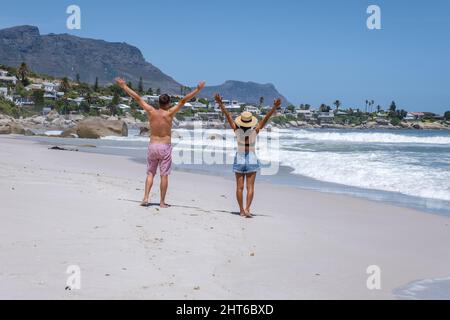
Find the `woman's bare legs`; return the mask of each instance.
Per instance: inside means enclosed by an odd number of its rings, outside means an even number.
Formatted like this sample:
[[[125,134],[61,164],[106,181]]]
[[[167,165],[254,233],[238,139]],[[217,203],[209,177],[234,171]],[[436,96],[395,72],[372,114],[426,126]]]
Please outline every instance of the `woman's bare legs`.
[[[237,201],[239,205],[240,210],[240,214],[241,216],[245,216],[245,211],[243,203],[243,195],[245,180],[245,174],[239,173],[235,173],[236,179],[236,195]]]
[[[255,181],[257,173],[256,172],[252,173],[246,174],[246,183],[247,193],[246,202],[246,206],[245,210],[246,216],[251,216],[251,206],[254,196],[254,189]]]

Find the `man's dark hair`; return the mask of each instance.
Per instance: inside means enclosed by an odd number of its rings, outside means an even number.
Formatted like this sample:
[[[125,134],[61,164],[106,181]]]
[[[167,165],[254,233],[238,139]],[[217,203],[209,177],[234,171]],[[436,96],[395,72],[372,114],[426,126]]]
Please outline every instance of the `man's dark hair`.
[[[159,103],[160,107],[166,107],[170,104],[171,100],[169,95],[165,94],[161,94],[163,95],[160,95],[159,99]]]

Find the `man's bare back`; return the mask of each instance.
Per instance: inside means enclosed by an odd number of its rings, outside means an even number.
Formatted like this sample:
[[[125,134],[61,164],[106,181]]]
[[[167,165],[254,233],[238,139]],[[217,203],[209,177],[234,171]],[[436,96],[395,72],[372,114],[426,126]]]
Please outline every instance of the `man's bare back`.
[[[169,112],[168,110],[159,109],[154,111],[151,113],[147,112],[149,124],[150,124],[150,143],[155,144],[171,144],[171,136],[173,120],[173,116]]]

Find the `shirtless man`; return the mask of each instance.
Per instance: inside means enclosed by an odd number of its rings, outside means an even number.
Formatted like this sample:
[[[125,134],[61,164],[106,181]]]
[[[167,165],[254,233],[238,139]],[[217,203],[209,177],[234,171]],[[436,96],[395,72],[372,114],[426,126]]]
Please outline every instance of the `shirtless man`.
[[[172,123],[177,112],[181,110],[184,105],[198,94],[205,85],[205,81],[201,81],[194,90],[179,101],[177,105],[171,108],[170,97],[166,94],[160,95],[159,100],[160,109],[157,109],[150,105],[135,92],[127,86],[126,82],[122,78],[117,78],[115,82],[129,95],[146,111],[150,125],[151,135],[147,159],[147,177],[145,185],[145,191],[143,200],[141,206],[149,206],[149,197],[153,182],[154,177],[159,165],[161,178],[160,191],[160,208],[167,208],[168,206],[165,202],[165,198],[168,186],[168,176],[170,175],[172,162],[172,147],[171,143]]]

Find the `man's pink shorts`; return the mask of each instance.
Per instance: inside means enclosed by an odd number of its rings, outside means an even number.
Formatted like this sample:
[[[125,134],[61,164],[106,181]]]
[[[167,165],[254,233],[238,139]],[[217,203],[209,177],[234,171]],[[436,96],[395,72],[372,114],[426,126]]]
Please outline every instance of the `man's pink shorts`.
[[[172,161],[172,145],[168,144],[149,144],[148,150],[147,161],[147,175],[151,175],[155,176],[157,171],[158,165],[160,168],[160,176],[166,176],[170,175],[171,171]]]

